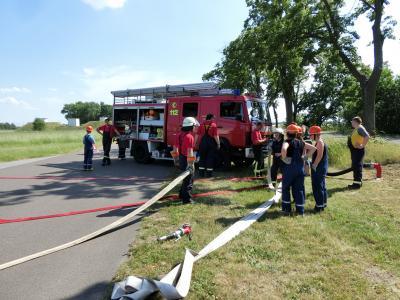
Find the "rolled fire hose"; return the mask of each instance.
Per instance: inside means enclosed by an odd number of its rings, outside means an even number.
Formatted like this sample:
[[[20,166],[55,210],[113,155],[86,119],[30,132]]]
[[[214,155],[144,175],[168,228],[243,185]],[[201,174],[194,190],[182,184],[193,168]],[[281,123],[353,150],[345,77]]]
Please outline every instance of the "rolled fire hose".
[[[105,233],[118,227],[128,221],[129,221],[159,200],[164,196],[176,186],[185,178],[189,175],[189,170],[182,173],[171,182],[148,201],[129,214],[102,228],[96,231],[73,241],[57,246],[53,248],[32,254],[25,257],[8,262],[0,265],[0,270],[1,270],[23,263],[43,256],[63,250],[77,245],[99,236]]]
[[[165,299],[170,300],[180,299],[186,297],[189,291],[193,267],[194,263],[214,251],[221,247],[230,241],[235,237],[248,228],[262,216],[274,203],[278,203],[281,197],[281,184],[280,184],[273,197],[265,202],[257,208],[225,230],[207,245],[206,245],[198,254],[186,248],[184,261],[175,267],[159,281],[152,279],[133,276],[128,276],[126,280],[116,283],[114,286],[111,299],[127,299],[138,300],[145,299],[150,295],[154,293],[159,292]]]

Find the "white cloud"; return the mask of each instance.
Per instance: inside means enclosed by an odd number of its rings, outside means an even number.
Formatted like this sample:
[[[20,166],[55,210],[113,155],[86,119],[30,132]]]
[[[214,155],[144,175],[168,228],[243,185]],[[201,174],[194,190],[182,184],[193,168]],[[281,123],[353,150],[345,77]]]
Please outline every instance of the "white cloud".
[[[19,87],[13,86],[15,87],[8,87],[0,88],[0,93],[6,94],[9,93],[32,93],[30,92],[32,91],[27,88],[23,87]]]
[[[96,10],[101,10],[107,8],[115,9],[120,8],[121,8],[125,5],[126,1],[127,0],[82,0],[83,2],[84,3],[90,6]]]
[[[10,96],[6,97],[0,98],[0,104],[2,104],[16,106],[22,109],[29,110],[34,110],[35,108],[31,106],[28,102],[21,100],[16,99],[15,97]]]
[[[57,92],[58,91],[57,88],[48,88],[48,91],[53,92]]]
[[[194,80],[186,79],[184,80],[168,76],[162,72],[149,71],[135,70],[127,66],[118,66],[106,69],[102,68],[84,68],[80,76],[81,79],[84,84],[83,95],[87,100],[98,101],[107,101],[108,99],[112,99],[111,91],[120,90],[131,88],[136,88],[156,86],[162,86],[168,84],[179,84],[192,82]]]

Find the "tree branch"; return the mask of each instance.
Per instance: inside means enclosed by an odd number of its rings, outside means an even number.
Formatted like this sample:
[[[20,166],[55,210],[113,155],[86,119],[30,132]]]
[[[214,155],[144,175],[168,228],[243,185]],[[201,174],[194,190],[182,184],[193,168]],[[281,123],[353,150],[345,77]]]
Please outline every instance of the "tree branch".
[[[360,72],[352,62],[343,50],[339,43],[340,35],[338,31],[335,27],[335,18],[332,11],[330,6],[327,0],[323,0],[326,9],[329,17],[329,22],[324,17],[324,22],[329,35],[330,42],[332,43],[334,47],[339,53],[340,58],[351,73],[360,83],[364,83],[367,79],[365,75]]]
[[[375,10],[375,7],[369,3],[365,0],[359,0],[370,9]]]

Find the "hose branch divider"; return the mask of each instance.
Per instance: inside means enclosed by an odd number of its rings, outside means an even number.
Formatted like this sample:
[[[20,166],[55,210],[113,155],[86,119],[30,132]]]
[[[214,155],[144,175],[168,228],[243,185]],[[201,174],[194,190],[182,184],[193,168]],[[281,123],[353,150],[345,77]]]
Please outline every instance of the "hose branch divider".
[[[158,201],[181,182],[185,178],[189,175],[189,170],[182,173],[171,182],[148,201],[127,215],[104,227],[99,229],[96,231],[80,238],[64,244],[39,252],[8,262],[0,265],[0,271],[10,267],[15,266],[34,259],[53,253],[72,247],[85,242],[101,235],[120,226],[126,222],[132,220],[136,216],[151,206]]]

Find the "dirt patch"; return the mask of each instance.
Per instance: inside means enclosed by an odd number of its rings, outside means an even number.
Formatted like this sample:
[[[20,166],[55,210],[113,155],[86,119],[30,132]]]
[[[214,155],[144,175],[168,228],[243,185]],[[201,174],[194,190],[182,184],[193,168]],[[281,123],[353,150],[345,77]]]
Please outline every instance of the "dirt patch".
[[[400,297],[400,280],[394,275],[384,270],[383,270],[376,266],[366,268],[365,275],[371,283],[375,284],[383,285],[389,288],[396,296]]]

